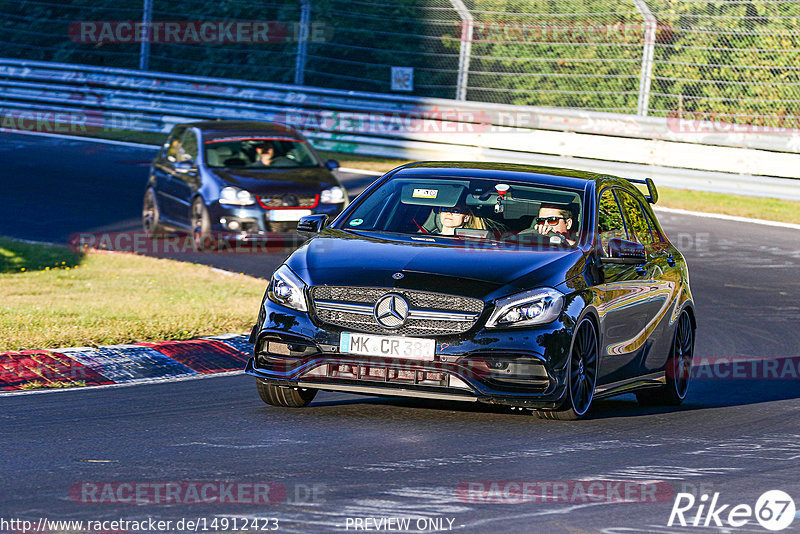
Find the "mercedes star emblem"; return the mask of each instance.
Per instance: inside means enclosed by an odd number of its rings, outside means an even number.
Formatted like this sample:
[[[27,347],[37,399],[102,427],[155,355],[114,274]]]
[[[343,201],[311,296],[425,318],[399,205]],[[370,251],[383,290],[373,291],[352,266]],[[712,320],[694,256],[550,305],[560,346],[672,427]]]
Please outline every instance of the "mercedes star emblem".
[[[404,278],[404,274],[400,272],[397,272],[392,275],[393,278],[397,280]]]
[[[374,317],[380,325],[388,329],[394,329],[403,326],[406,322],[409,311],[409,307],[407,302],[401,295],[395,294],[386,294],[377,301],[374,308]]]

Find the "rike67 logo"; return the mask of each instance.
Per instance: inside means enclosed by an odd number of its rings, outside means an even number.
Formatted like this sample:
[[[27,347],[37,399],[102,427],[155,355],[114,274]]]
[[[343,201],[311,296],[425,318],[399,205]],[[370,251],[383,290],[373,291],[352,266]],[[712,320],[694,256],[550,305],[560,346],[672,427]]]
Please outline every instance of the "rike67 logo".
[[[734,505],[720,503],[720,493],[714,493],[710,499],[708,494],[701,495],[698,499],[690,493],[678,493],[672,508],[667,526],[678,525],[684,527],[741,527],[754,519],[764,528],[771,531],[780,531],[789,527],[795,519],[796,509],[794,501],[786,492],[779,490],[771,490],[762,494],[757,500],[754,507],[748,504],[740,504]]]

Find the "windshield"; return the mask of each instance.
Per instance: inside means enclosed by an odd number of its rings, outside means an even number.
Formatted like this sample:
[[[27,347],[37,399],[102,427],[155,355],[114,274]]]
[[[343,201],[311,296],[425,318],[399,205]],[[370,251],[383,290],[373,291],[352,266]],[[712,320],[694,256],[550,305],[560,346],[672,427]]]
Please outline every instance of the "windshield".
[[[320,162],[314,155],[306,142],[293,139],[273,137],[253,137],[251,138],[231,138],[210,140],[205,143],[206,153],[206,164],[212,168],[283,168],[312,167],[319,166]]]
[[[558,189],[547,186],[528,183],[459,177],[455,179],[447,178],[394,178],[382,185],[361,202],[349,217],[341,222],[340,228],[348,231],[405,234],[417,239],[426,235],[442,239],[480,241],[491,243],[512,243],[517,246],[543,246],[574,247],[580,239],[582,212],[580,191]]]

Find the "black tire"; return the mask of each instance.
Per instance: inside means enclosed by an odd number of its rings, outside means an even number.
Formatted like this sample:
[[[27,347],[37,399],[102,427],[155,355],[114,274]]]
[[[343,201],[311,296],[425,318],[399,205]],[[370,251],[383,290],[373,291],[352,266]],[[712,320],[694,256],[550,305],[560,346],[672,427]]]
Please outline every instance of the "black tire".
[[[646,406],[664,405],[669,406],[679,406],[684,400],[687,394],[691,374],[694,346],[694,331],[689,313],[683,309],[678,320],[669,357],[666,366],[666,383],[662,388],[641,391],[636,394],[639,404]]]
[[[146,236],[150,238],[156,237],[165,233],[165,229],[160,223],[160,213],[158,207],[154,190],[152,188],[148,188],[145,193],[143,202],[142,219],[143,230]]]
[[[191,213],[191,223],[193,243],[195,250],[203,252],[213,250],[216,242],[211,234],[211,226],[209,213],[201,197],[197,197],[192,204]]]
[[[307,406],[315,397],[317,393],[317,389],[292,388],[273,385],[257,378],[256,380],[258,392],[262,400],[267,404],[274,406],[280,407],[299,408]]]
[[[570,359],[567,377],[567,394],[563,405],[558,410],[534,410],[538,418],[545,419],[571,421],[583,418],[589,410],[593,399],[597,376],[599,359],[599,346],[597,332],[593,322],[588,318],[584,318],[578,325],[574,334],[570,354]]]

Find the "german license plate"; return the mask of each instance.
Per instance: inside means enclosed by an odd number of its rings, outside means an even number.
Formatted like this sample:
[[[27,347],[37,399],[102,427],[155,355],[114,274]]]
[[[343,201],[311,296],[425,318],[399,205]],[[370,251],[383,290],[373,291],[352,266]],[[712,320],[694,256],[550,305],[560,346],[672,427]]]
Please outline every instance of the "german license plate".
[[[394,336],[383,336],[367,334],[342,333],[340,337],[340,353],[416,360],[423,361],[433,361],[435,352],[435,339]]]
[[[273,210],[268,212],[269,221],[282,222],[288,222],[299,221],[301,218],[312,214],[312,211],[307,209],[284,209],[280,210]]]

